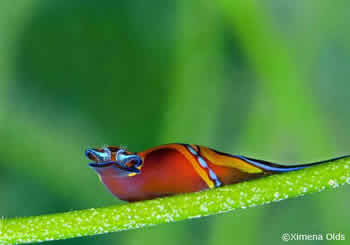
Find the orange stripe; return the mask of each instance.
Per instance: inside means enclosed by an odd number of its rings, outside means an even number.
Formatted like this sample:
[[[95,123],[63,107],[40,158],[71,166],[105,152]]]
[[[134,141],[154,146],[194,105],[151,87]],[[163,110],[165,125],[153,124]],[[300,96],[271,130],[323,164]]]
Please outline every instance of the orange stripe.
[[[215,152],[206,147],[200,146],[200,153],[212,163],[216,165],[234,168],[247,173],[261,173],[264,171],[263,170],[248,163],[240,159],[233,157],[218,154]]]

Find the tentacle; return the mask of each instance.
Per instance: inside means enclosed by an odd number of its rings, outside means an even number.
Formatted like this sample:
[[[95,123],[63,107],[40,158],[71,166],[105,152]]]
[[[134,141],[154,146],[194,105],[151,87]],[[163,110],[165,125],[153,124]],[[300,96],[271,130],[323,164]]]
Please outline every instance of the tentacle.
[[[133,161],[135,161],[134,167],[139,167],[142,163],[142,158],[139,156],[135,154],[125,154],[126,151],[122,149],[121,149],[117,151],[116,156],[116,160],[125,166],[126,166],[126,163]]]

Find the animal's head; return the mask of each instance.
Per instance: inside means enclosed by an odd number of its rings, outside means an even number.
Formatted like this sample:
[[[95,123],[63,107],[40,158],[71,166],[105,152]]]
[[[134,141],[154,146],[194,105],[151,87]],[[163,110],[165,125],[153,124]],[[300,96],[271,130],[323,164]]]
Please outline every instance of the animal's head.
[[[131,176],[142,173],[140,170],[143,162],[141,157],[139,155],[129,152],[124,149],[117,147],[109,146],[111,147],[98,148],[94,149],[90,148],[85,151],[85,155],[94,162],[88,164],[102,177],[106,177]]]

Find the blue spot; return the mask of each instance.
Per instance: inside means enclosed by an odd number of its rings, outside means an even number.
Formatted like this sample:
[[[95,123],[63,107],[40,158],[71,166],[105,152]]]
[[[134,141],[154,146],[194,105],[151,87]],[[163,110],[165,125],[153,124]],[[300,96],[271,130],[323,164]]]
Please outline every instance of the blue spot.
[[[208,168],[208,166],[206,162],[202,157],[199,156],[197,157],[198,161],[203,168]]]
[[[187,149],[194,155],[197,156],[198,154],[190,145],[186,145]]]
[[[222,185],[222,184],[217,178],[215,181],[215,186],[218,187]]]
[[[209,175],[211,179],[215,181],[215,185],[216,187],[221,186],[221,183],[215,173],[210,169],[209,170]]]
[[[214,180],[218,178],[217,177],[215,173],[210,169],[209,170],[209,174],[210,178]]]

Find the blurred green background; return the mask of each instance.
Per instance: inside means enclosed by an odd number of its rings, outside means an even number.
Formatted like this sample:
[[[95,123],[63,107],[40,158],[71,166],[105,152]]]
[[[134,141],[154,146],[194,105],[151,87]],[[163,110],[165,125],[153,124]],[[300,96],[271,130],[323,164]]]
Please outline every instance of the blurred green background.
[[[122,145],[133,151],[141,151],[159,144],[177,142],[206,145],[219,150],[277,162],[295,163],[322,160],[349,153],[350,117],[348,112],[350,63],[349,1],[281,1],[275,0],[219,1],[140,1],[84,1],[2,0],[0,4],[0,138],[1,153],[0,170],[1,216],[7,217],[35,215],[123,203],[107,192],[93,171],[88,168],[83,152],[85,148],[107,145]],[[205,218],[132,231],[54,242],[50,244],[199,244],[203,245],[240,244],[281,244],[281,233],[296,232],[305,234],[341,232],[350,240],[349,212],[350,188],[346,186],[335,190],[269,205]],[[298,241],[298,244],[319,244],[319,241]],[[340,241],[322,241],[323,244],[334,244]]]

